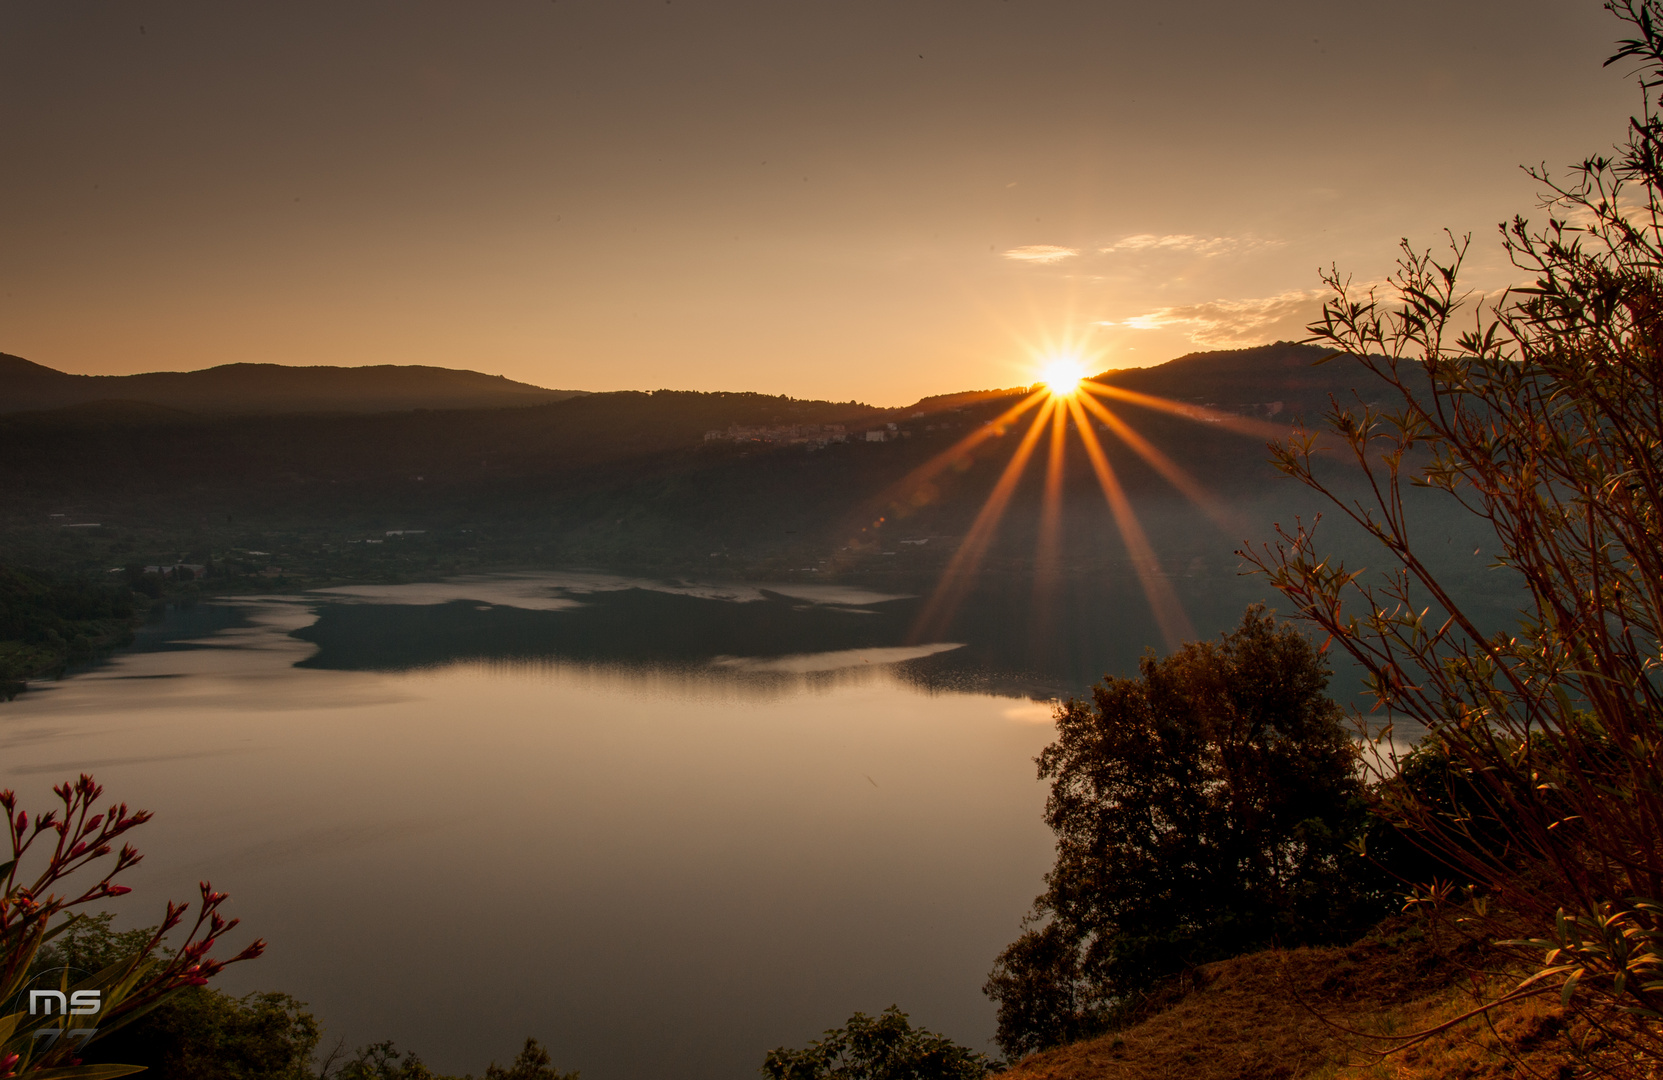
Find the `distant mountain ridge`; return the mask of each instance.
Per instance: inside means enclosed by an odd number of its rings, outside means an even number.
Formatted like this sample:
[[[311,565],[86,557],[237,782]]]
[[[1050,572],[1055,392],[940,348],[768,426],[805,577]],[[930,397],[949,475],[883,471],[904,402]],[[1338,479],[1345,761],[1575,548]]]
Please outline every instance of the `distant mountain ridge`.
[[[1284,341],[1250,348],[1193,353],[1150,367],[1112,369],[1089,377],[1093,382],[1181,402],[1273,416],[1303,415],[1314,421],[1329,405],[1331,396],[1347,402],[1357,388],[1382,385],[1355,357],[1341,356],[1319,363],[1331,351],[1318,346]],[[894,412],[905,415],[928,415],[1025,395],[1031,388],[1022,386],[929,396]]]
[[[65,409],[94,416],[163,419],[167,413],[229,414],[382,413],[419,409],[450,410],[544,405],[588,395],[586,391],[552,390],[474,371],[415,365],[349,367],[237,363],[190,372],[154,372],[121,376],[91,376],[66,373],[0,352],[0,414]],[[1113,369],[1091,377],[1097,382],[1176,400],[1271,415],[1319,414],[1333,395],[1347,398],[1353,388],[1374,381],[1355,358],[1342,357],[1317,365],[1325,350],[1313,345],[1281,342],[1252,348],[1193,353],[1152,367]],[[932,395],[904,408],[877,411],[898,417],[950,411],[1027,393],[1026,386]]]
[[[584,395],[583,391],[552,390],[472,371],[414,365],[381,365],[355,368],[240,363],[187,372],[156,372],[119,376],[72,375],[8,354],[0,353],[0,413],[48,410],[108,403],[138,404],[192,412],[226,414],[329,413],[373,413],[429,409],[471,409],[545,404]]]
[[[1113,370],[1094,377],[1096,381],[1134,391],[1200,404],[1214,404],[1229,409],[1280,402],[1288,413],[1326,409],[1330,395],[1349,401],[1354,390],[1372,387],[1382,391],[1385,386],[1354,357],[1341,355],[1319,363],[1332,349],[1287,341],[1249,348],[1192,353],[1155,366]]]
[[[116,566],[236,561],[246,589],[282,574],[292,588],[332,580],[408,580],[478,571],[558,566],[652,569],[665,574],[809,575],[870,574],[909,594],[932,589],[1003,486],[1005,502],[983,566],[1006,581],[1033,575],[1053,491],[1068,520],[1056,536],[1059,567],[1118,588],[1116,603],[1144,603],[1098,464],[1113,473],[1180,594],[1231,625],[1246,599],[1234,587],[1237,545],[1314,511],[1313,496],[1272,469],[1267,446],[1297,423],[1318,424],[1331,396],[1343,402],[1381,398],[1384,385],[1356,361],[1290,342],[1101,374],[1102,402],[1140,441],[1117,437],[1115,422],[1065,424],[1058,465],[1026,435],[1028,421],[998,422],[1033,386],[945,395],[899,409],[737,392],[613,391],[512,408],[418,408],[379,412],[197,413],[169,404],[108,400],[0,416],[0,560],[102,574]],[[1068,647],[1084,672],[1116,646],[1117,630]],[[1219,505],[1199,509],[1171,479],[1173,467],[1213,494]],[[847,440],[799,443],[779,434],[842,424]],[[1012,606],[990,635],[1025,634],[1028,616]],[[707,438],[734,427],[765,429],[754,438]],[[13,371],[50,381],[57,374],[12,363]],[[1116,398],[1112,386],[1163,399]],[[1086,432],[1096,432],[1100,460],[1087,451]],[[1092,604],[1064,591],[1072,611]],[[1221,530],[1214,513],[1221,505],[1231,522]]]

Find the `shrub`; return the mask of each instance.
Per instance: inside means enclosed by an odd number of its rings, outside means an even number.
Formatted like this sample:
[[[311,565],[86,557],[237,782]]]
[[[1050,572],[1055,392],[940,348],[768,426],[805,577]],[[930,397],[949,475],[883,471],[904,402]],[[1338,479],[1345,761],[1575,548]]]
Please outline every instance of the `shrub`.
[[[392,1042],[383,1042],[363,1047],[337,1071],[325,1071],[325,1080],[471,1080],[471,1076],[462,1078],[448,1077],[432,1072],[414,1052],[400,1053]],[[513,1062],[505,1068],[492,1063],[487,1068],[483,1080],[580,1080],[577,1072],[564,1073],[553,1069],[549,1052],[536,1040],[529,1037]]]
[[[780,1047],[768,1054],[760,1072],[771,1080],[980,1080],[998,1067],[984,1055],[923,1029],[912,1029],[906,1014],[893,1005],[875,1018],[856,1012],[842,1029],[833,1029],[801,1051]]]
[[[192,986],[180,991],[135,1022],[93,1046],[89,1059],[145,1066],[153,1076],[177,1080],[311,1080],[312,1054],[320,1038],[317,1022],[299,1001],[284,993],[256,992],[237,998],[205,986]]]

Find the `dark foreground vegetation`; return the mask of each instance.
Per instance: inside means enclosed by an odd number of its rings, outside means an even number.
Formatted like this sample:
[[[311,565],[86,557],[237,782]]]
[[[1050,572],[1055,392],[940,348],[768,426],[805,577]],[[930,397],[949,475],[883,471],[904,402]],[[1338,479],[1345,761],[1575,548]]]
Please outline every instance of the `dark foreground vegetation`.
[[[830,1030],[803,1050],[777,1049],[767,1054],[761,1072],[769,1080],[898,1080],[978,1080],[997,1066],[988,1057],[927,1031],[913,1028],[906,1014],[893,1005],[876,1018],[856,1013],[843,1028]]]
[[[169,904],[157,926],[118,932],[111,929],[112,915],[89,910],[130,891],[117,880],[142,860],[125,836],[150,818],[119,803],[100,807],[103,789],[86,775],[54,789],[60,805],[44,813],[18,807],[12,791],[0,792],[10,856],[0,867],[0,997],[8,1011],[0,1021],[0,1076],[45,1080],[106,1080],[147,1070],[169,1080],[473,1080],[435,1074],[413,1054],[401,1054],[390,1042],[367,1046],[348,1056],[339,1047],[317,1060],[320,1026],[298,1000],[281,993],[255,993],[236,999],[206,985],[227,965],[260,957],[265,945],[257,939],[226,960],[211,955],[239,925],[220,911],[228,897],[203,883],[197,904]],[[488,1065],[484,1080],[576,1080],[577,1074],[555,1071],[546,1050],[530,1038],[508,1066]],[[62,994],[65,1004],[37,1012],[33,1002],[42,992]]]
[[[1040,776],[1052,782],[1045,819],[1057,836],[1057,859],[1021,937],[1002,953],[986,988],[999,1007],[998,1042],[1011,1058],[1103,1031],[1137,1008],[1163,979],[1210,961],[1269,946],[1343,942],[1356,937],[1392,909],[1388,879],[1352,850],[1367,826],[1368,798],[1339,706],[1324,693],[1329,675],[1307,638],[1255,609],[1221,643],[1193,642],[1164,659],[1147,658],[1138,679],[1107,679],[1094,690],[1094,702],[1069,701],[1058,713],[1059,738],[1039,758]]]

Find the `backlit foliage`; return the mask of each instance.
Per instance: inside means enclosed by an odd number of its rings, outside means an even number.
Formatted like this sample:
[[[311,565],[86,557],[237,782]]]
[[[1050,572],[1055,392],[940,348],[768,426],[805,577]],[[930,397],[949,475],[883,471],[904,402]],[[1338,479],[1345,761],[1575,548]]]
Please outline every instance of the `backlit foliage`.
[[[1466,795],[1457,814],[1448,800],[1416,798],[1414,785],[1384,785],[1385,813],[1475,886],[1466,892],[1429,884],[1417,896],[1504,940],[1522,919],[1532,940],[1509,946],[1536,961],[1536,973],[1517,993],[1554,993],[1632,1055],[1634,1075],[1652,1075],[1663,1059],[1663,637],[1663,125],[1650,96],[1663,82],[1663,6],[1652,0],[1622,0],[1607,6],[1635,32],[1612,60],[1639,64],[1645,104],[1616,156],[1587,158],[1563,181],[1533,170],[1545,190],[1546,225],[1516,219],[1502,227],[1505,250],[1533,282],[1479,304],[1459,284],[1465,240],[1444,259],[1405,246],[1396,273],[1384,289],[1359,291],[1335,273],[1326,277],[1333,293],[1313,333],[1340,353],[1360,357],[1391,389],[1389,405],[1335,404],[1326,433],[1298,432],[1275,452],[1281,469],[1323,493],[1381,544],[1391,570],[1382,577],[1324,556],[1311,525],[1289,527],[1273,547],[1249,554],[1282,593],[1367,670],[1381,719],[1410,718],[1424,724]],[[1527,604],[1516,627],[1480,627],[1422,558],[1431,537],[1415,533],[1403,494],[1413,484],[1446,494],[1494,528],[1500,563],[1525,583]],[[1325,447],[1362,472],[1374,491],[1363,503],[1334,497]]]
[[[258,940],[223,962],[208,955],[221,938],[238,924],[218,913],[227,896],[201,883],[201,902],[185,939],[169,952],[162,949],[167,935],[184,923],[189,905],[169,903],[162,922],[131,950],[88,973],[62,967],[55,981],[42,981],[37,962],[40,952],[84,919],[77,909],[130,891],[115,880],[142,858],[129,844],[113,847],[125,834],[151,817],[120,804],[96,809],[103,789],[85,774],[53,789],[61,805],[31,818],[9,790],[0,792],[11,856],[0,868],[0,1010],[0,1077],[103,1080],[139,1071],[137,1066],[82,1064],[81,1055],[88,1041],[74,1030],[95,1029],[98,1037],[123,1027],[183,988],[203,985],[228,964],[260,956],[265,944]],[[51,989],[66,994],[97,991],[100,1011],[89,1017],[29,1012],[27,989]]]

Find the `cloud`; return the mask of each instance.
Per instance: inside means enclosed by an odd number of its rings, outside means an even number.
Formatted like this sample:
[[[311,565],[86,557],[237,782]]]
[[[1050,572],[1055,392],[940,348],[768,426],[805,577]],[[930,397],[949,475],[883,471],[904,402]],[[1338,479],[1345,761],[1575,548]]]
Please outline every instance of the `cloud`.
[[[1162,308],[1115,323],[1103,323],[1141,330],[1173,329],[1186,332],[1194,343],[1203,347],[1224,348],[1262,344],[1272,340],[1304,338],[1306,326],[1320,315],[1321,301],[1329,295],[1325,289],[1289,291],[1272,297],[1230,300],[1216,300],[1197,304]]]
[[[1108,246],[1095,249],[1095,253],[1108,255],[1161,253],[1184,254],[1208,258],[1245,252],[1260,248],[1281,246],[1285,241],[1250,237],[1206,236],[1187,234],[1139,234],[1126,237]],[[1018,247],[1003,251],[1003,257],[1017,261],[1042,265],[1055,263],[1082,255],[1079,248],[1041,244]]]
[[[1097,325],[1138,330],[1174,330],[1185,333],[1195,345],[1205,348],[1236,348],[1283,340],[1299,340],[1307,337],[1307,327],[1321,318],[1323,303],[1335,297],[1331,289],[1292,290],[1270,297],[1213,300],[1201,303],[1161,308],[1119,321],[1103,320]],[[1497,303],[1518,303],[1518,294],[1509,296],[1505,287],[1468,291],[1456,310],[1455,321],[1470,320],[1476,309],[1485,320],[1493,317]],[[1388,280],[1350,282],[1346,292],[1353,301],[1376,301],[1383,316],[1403,306],[1401,298]]]
[[[1053,245],[1029,245],[1008,250],[1002,253],[1005,258],[1031,263],[1046,264],[1058,262],[1079,255],[1078,249]]]
[[[1242,237],[1213,236],[1207,237],[1189,234],[1176,234],[1158,235],[1145,233],[1127,237],[1099,250],[1104,254],[1159,252],[1184,253],[1210,257],[1242,252],[1258,248],[1281,245],[1284,241]]]

